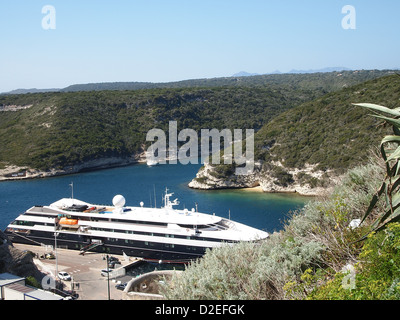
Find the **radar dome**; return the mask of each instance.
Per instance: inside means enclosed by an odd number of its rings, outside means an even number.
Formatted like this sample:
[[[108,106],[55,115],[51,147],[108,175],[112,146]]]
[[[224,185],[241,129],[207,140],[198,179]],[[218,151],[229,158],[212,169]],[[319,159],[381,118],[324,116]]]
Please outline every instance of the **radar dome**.
[[[113,202],[112,200],[114,206],[120,208],[122,208],[125,204],[125,198],[121,195],[117,195],[113,198]]]

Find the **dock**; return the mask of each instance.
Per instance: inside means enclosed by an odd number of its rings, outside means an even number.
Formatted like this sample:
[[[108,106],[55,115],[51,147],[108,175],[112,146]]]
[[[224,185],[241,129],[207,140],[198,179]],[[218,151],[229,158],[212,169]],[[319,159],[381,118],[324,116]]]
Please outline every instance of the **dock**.
[[[14,247],[22,251],[27,250],[32,252],[35,256],[34,261],[39,270],[43,273],[51,277],[57,274],[57,272],[64,271],[71,275],[73,281],[62,281],[66,290],[74,289],[79,296],[77,300],[108,300],[108,278],[101,275],[101,270],[108,268],[105,253],[86,252],[85,255],[80,255],[78,250],[72,250],[57,248],[57,259],[46,259],[40,258],[49,253],[50,248],[46,247],[14,243]],[[113,270],[110,274],[109,289],[110,287],[110,299],[115,300],[122,300],[122,291],[114,288],[119,279],[124,282],[129,281],[132,277],[125,276],[125,272],[140,264],[143,260],[140,258],[117,255],[109,255],[117,258],[121,262],[121,266]]]
[[[126,275],[126,271],[128,271],[133,268],[144,263],[144,260],[140,258],[133,258],[129,263],[125,264],[120,267],[117,268],[110,273],[110,278],[117,278],[122,277]]]

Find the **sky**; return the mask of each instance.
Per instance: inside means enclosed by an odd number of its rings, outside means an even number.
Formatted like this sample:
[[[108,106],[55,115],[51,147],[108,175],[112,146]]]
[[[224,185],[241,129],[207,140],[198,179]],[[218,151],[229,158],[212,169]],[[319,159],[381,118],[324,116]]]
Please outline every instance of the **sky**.
[[[400,1],[396,0],[217,0],[80,0],[0,0],[0,93],[20,88],[61,88],[80,83],[131,81],[162,82],[230,76],[241,71],[263,74],[275,71],[287,72],[293,69],[309,70],[330,67],[344,67],[352,69],[387,69],[400,68],[400,18]],[[354,11],[342,10],[350,4]],[[55,11],[44,10],[50,5]]]

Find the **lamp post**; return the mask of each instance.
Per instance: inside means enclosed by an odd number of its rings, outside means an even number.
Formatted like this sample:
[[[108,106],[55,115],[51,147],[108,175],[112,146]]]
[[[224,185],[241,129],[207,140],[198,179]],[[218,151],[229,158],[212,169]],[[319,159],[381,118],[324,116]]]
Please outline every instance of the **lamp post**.
[[[59,233],[57,232],[54,233],[55,241],[55,250],[56,266],[56,278],[58,275],[58,261],[57,246],[57,237]]]
[[[57,237],[59,234],[59,232],[57,232],[59,219],[56,216],[54,223],[54,233],[55,247],[54,247],[56,262],[56,272],[55,276],[57,279],[58,275],[58,262],[57,245]]]
[[[106,260],[107,266],[106,271],[107,269],[107,278],[108,294],[108,300],[110,300],[110,290],[109,275],[109,256],[110,255],[106,254]]]

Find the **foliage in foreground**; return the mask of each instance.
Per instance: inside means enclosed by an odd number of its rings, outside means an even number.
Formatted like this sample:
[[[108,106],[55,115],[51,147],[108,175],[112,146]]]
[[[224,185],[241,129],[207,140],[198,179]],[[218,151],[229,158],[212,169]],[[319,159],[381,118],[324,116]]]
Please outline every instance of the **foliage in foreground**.
[[[359,257],[360,262],[355,265],[354,269],[344,270],[338,273],[324,285],[315,289],[307,298],[315,300],[400,300],[400,223],[390,223],[383,232],[371,233],[366,242]],[[317,277],[309,273],[303,279],[310,284],[316,282]]]
[[[383,106],[372,104],[367,104],[356,104],[359,106],[370,109],[376,113],[374,117],[385,120],[386,123],[392,126],[393,131],[393,135],[388,135],[383,138],[380,145],[381,155],[385,162],[386,170],[386,176],[377,194],[372,199],[369,207],[364,216],[363,221],[367,218],[372,210],[375,206],[380,196],[384,194],[386,203],[387,205],[384,211],[374,223],[373,228],[378,231],[384,229],[386,225],[392,222],[396,222],[400,220],[400,153],[400,108],[390,109]],[[391,116],[381,116],[380,112]]]
[[[163,294],[169,299],[305,299],[319,285],[323,284],[341,270],[347,263],[356,263],[362,250],[362,243],[353,243],[366,232],[367,226],[354,229],[348,226],[353,219],[360,219],[368,207],[371,198],[382,180],[383,168],[373,163],[349,171],[338,187],[327,198],[311,202],[301,210],[294,213],[281,232],[272,234],[268,240],[258,243],[241,243],[232,247],[226,246],[207,252],[204,257],[188,266],[185,272],[173,278],[169,286],[163,287]],[[375,211],[385,206],[379,202]]]
[[[202,260],[191,265],[181,277],[176,277],[170,287],[164,288],[166,298],[183,299],[344,299],[400,299],[400,210],[400,119],[400,109],[389,109],[378,105],[364,104],[360,106],[391,115],[393,117],[377,116],[393,126],[394,135],[384,137],[381,144],[382,165],[376,160],[367,165],[350,170],[335,191],[325,199],[309,203],[301,211],[294,214],[285,226],[284,231],[272,235],[270,239],[258,244],[241,244],[231,248],[227,246],[207,253]]]

